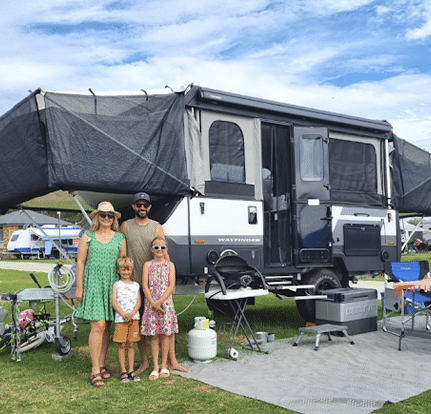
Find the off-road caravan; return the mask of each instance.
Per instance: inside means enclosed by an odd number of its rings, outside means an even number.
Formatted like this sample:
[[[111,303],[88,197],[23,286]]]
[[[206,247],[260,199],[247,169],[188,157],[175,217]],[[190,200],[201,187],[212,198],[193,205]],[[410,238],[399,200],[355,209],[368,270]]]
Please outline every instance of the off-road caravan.
[[[57,189],[77,191],[93,206],[108,198],[127,218],[135,191],[146,191],[152,196],[153,218],[161,222],[169,239],[170,255],[176,266],[179,279],[201,278],[211,273],[217,260],[224,251],[233,250],[261,272],[272,290],[282,295],[315,295],[326,289],[347,285],[356,274],[382,271],[385,262],[400,260],[400,244],[398,211],[431,213],[429,174],[430,154],[396,137],[389,122],[360,118],[253,98],[190,85],[185,88],[110,94],[93,92],[78,94],[37,90],[0,119],[0,142],[4,150],[0,157],[0,173],[5,184],[0,195],[0,209]],[[305,319],[313,319],[313,302],[297,300],[298,308]],[[31,160],[18,169],[20,155]],[[422,170],[420,176],[413,173],[412,164]]]
[[[323,289],[346,286],[357,273],[382,271],[384,261],[400,259],[397,238],[398,215],[391,205],[389,152],[392,147],[391,126],[386,122],[366,120],[291,106],[199,88],[195,88],[186,95],[187,118],[185,122],[186,142],[200,143],[191,154],[201,160],[194,187],[199,189],[198,196],[182,198],[167,218],[161,217],[169,239],[171,256],[181,274],[209,274],[223,250],[232,249],[261,271],[271,289],[282,295],[316,295]],[[314,317],[314,302],[301,300],[296,303],[303,317],[311,321]],[[314,285],[314,289],[292,289],[292,285]]]

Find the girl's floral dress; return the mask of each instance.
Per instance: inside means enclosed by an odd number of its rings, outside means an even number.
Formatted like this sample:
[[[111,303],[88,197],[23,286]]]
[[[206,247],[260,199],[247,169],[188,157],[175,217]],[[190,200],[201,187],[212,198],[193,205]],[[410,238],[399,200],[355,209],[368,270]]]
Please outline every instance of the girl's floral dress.
[[[172,295],[162,303],[162,307],[164,310],[164,314],[158,314],[150,308],[150,304],[147,298],[144,299],[144,303],[145,309],[142,317],[141,330],[141,334],[147,336],[152,336],[160,334],[169,336],[178,332],[178,325],[176,313],[174,307]],[[159,300],[167,289],[169,285],[169,268],[170,262],[166,261],[161,264],[157,264],[152,261],[149,267],[149,274],[148,279],[149,287],[152,297],[155,301]]]

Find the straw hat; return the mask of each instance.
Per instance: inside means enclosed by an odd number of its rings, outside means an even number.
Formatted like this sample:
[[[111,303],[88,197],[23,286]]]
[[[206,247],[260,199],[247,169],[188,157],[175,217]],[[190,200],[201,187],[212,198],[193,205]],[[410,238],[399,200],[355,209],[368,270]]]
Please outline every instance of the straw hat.
[[[111,203],[107,201],[104,201],[99,203],[98,208],[91,213],[90,214],[90,215],[93,219],[97,214],[102,213],[110,213],[114,214],[117,218],[118,220],[121,216],[122,215],[120,213],[116,211]]]

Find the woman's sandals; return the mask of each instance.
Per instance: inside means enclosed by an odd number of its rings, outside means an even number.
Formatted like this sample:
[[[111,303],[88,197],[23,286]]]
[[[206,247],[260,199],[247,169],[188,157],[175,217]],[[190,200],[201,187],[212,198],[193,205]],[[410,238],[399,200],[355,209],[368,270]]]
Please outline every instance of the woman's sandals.
[[[100,373],[103,379],[109,379],[111,377],[111,373],[105,368],[107,367],[101,367],[100,369]]]
[[[100,372],[95,374],[91,374],[90,377],[90,384],[96,387],[104,386],[105,384],[105,383]]]

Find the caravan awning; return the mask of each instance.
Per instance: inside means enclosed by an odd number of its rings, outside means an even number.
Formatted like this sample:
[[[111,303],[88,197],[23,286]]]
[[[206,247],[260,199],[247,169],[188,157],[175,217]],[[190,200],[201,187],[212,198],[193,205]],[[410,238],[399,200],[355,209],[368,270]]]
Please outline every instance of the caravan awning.
[[[185,195],[191,191],[187,174],[183,131],[184,97],[182,93],[167,93],[151,95],[144,92],[132,95],[122,95],[72,94],[37,90],[0,118],[0,177],[2,184],[0,195],[0,209],[5,210],[22,202],[58,189],[74,191],[81,190],[126,194],[144,190],[152,195],[161,196]]]

